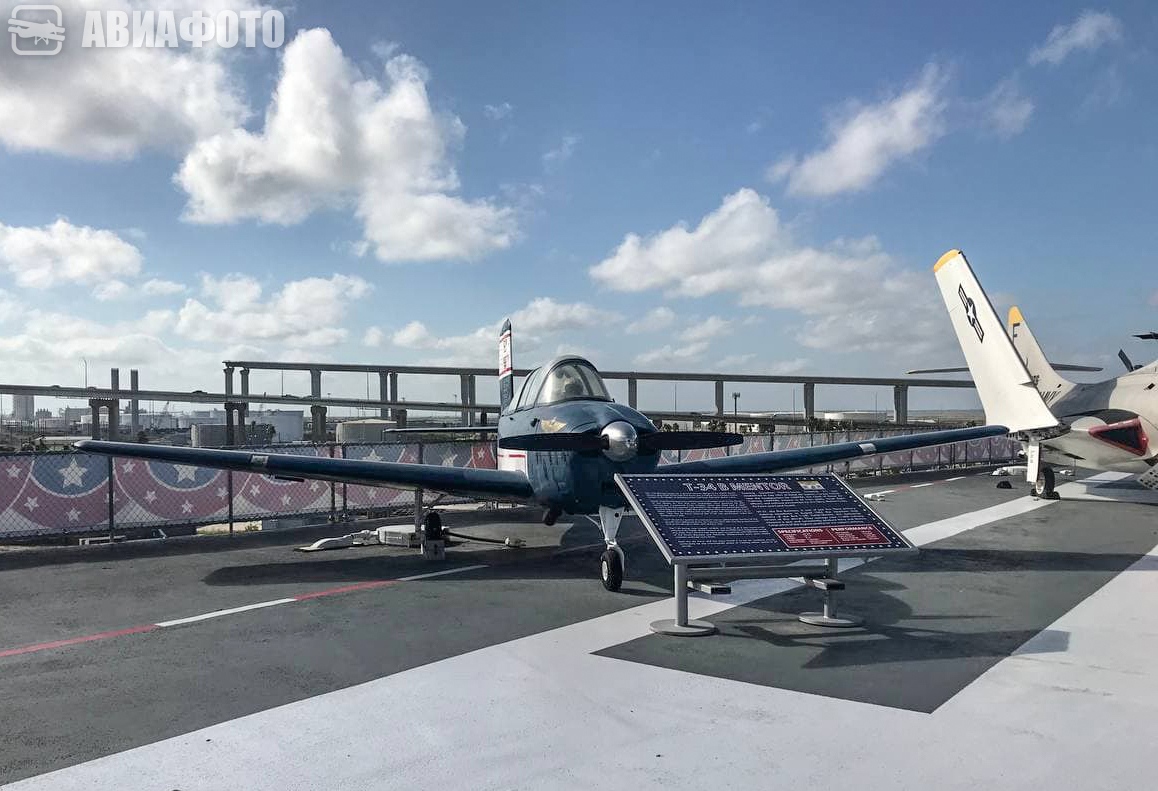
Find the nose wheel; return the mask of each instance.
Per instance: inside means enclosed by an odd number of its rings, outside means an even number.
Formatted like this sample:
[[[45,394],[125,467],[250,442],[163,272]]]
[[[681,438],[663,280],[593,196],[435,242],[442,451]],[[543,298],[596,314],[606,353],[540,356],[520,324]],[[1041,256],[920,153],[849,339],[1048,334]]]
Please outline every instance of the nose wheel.
[[[623,578],[623,564],[620,554],[622,550],[617,547],[607,549],[601,556],[600,563],[600,573],[602,584],[607,591],[615,592],[620,590]]]
[[[623,551],[617,544],[617,533],[623,514],[623,509],[604,507],[599,508],[599,520],[607,548],[600,558],[600,575],[601,581],[606,590],[613,592],[619,591],[622,584],[625,565],[625,557]]]
[[[1042,465],[1033,486],[1033,493],[1038,497],[1044,499],[1052,499],[1055,494],[1055,488],[1056,480],[1054,470],[1048,466]]]

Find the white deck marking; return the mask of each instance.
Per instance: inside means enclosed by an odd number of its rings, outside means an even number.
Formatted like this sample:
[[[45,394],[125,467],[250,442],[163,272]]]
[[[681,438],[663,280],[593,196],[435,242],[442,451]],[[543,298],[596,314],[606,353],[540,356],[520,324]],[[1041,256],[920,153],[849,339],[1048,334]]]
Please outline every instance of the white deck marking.
[[[226,609],[218,610],[183,618],[160,622],[154,624],[159,627],[168,627],[186,624],[264,608],[297,602],[296,598],[283,598]]]
[[[469,566],[420,574],[397,578],[399,582],[413,581],[443,576],[470,571],[487,568],[483,563]]]
[[[1003,787],[1114,788],[1149,787],[1153,712],[1158,705],[1158,685],[1149,673],[1158,647],[1158,608],[1131,606],[1158,594],[1158,575],[1128,570],[1053,626],[1069,632],[1071,650],[1053,655],[1032,652],[1033,640],[1014,661],[1004,660],[931,715],[778,689],[596,656],[592,652],[649,634],[650,621],[673,614],[669,598],[489,647],[18,782],[11,789],[121,789],[125,788],[244,789],[515,788],[554,789],[611,785],[645,789],[714,785],[761,787],[772,770],[783,787],[846,784],[853,766],[858,788],[922,789],[988,787],[999,770]],[[912,541],[923,544],[1054,503],[1026,498],[905,531]],[[786,579],[736,582],[730,597],[690,598],[689,616],[702,618],[795,586]],[[408,738],[390,739],[390,749],[350,749],[351,731],[372,739],[400,732]],[[1095,717],[1116,727],[1092,736],[1088,723]],[[845,735],[833,753],[833,722]],[[1121,645],[1137,668],[1124,667]]]
[[[911,485],[910,488],[919,488],[931,486],[937,482],[927,482],[923,483],[915,484]]]
[[[958,476],[956,477],[952,477],[945,480],[945,482],[952,482],[956,481],[963,480],[967,477],[965,476]]]

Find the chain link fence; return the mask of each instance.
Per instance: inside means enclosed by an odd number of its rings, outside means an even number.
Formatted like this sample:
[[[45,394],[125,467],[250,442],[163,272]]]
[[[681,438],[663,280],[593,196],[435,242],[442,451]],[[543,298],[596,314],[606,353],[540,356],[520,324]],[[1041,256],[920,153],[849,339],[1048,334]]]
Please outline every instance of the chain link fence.
[[[107,534],[146,534],[152,529],[173,530],[204,525],[322,516],[334,521],[357,515],[386,515],[413,512],[415,494],[408,490],[312,481],[287,481],[260,474],[73,452],[0,454],[0,541]],[[425,443],[302,444],[248,448],[253,451],[493,469],[496,465],[494,441]],[[856,459],[813,468],[813,472],[828,471],[856,475],[1008,461],[1016,457],[1020,444],[1006,436]],[[913,432],[897,431],[848,431],[749,435],[740,447],[663,453],[660,464],[722,457],[727,455],[809,447]],[[445,496],[440,502],[463,502]]]

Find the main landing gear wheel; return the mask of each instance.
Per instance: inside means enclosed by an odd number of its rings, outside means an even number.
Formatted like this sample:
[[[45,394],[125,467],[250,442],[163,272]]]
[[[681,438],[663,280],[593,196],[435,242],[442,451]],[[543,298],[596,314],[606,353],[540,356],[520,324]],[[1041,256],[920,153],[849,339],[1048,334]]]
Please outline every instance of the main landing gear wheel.
[[[423,521],[423,526],[424,536],[426,540],[443,540],[443,534],[442,522],[440,514],[435,511],[430,511],[425,514]]]
[[[1034,495],[1040,498],[1047,499],[1052,499],[1055,495],[1055,474],[1052,468],[1044,465],[1039,471],[1038,477],[1034,483],[1033,490]]]
[[[600,573],[602,584],[608,591],[615,592],[620,590],[623,578],[623,566],[619,553],[614,549],[609,548],[602,555],[600,561]]]

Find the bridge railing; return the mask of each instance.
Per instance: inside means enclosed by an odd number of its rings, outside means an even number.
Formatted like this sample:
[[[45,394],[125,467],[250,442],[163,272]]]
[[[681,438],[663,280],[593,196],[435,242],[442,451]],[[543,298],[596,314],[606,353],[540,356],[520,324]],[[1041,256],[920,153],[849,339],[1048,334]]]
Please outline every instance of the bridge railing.
[[[53,539],[100,534],[138,536],[161,530],[168,533],[210,524],[235,525],[265,520],[315,516],[337,521],[354,515],[387,515],[413,512],[416,497],[410,491],[381,487],[279,480],[259,474],[73,452],[0,454],[0,541]],[[495,468],[494,441],[421,442],[268,446],[262,451],[342,458],[435,464],[442,466]],[[851,475],[991,463],[1014,459],[1020,446],[1007,436],[864,458],[813,468]],[[661,463],[864,440],[905,431],[838,431],[747,436],[743,445],[734,448],[664,453]]]

